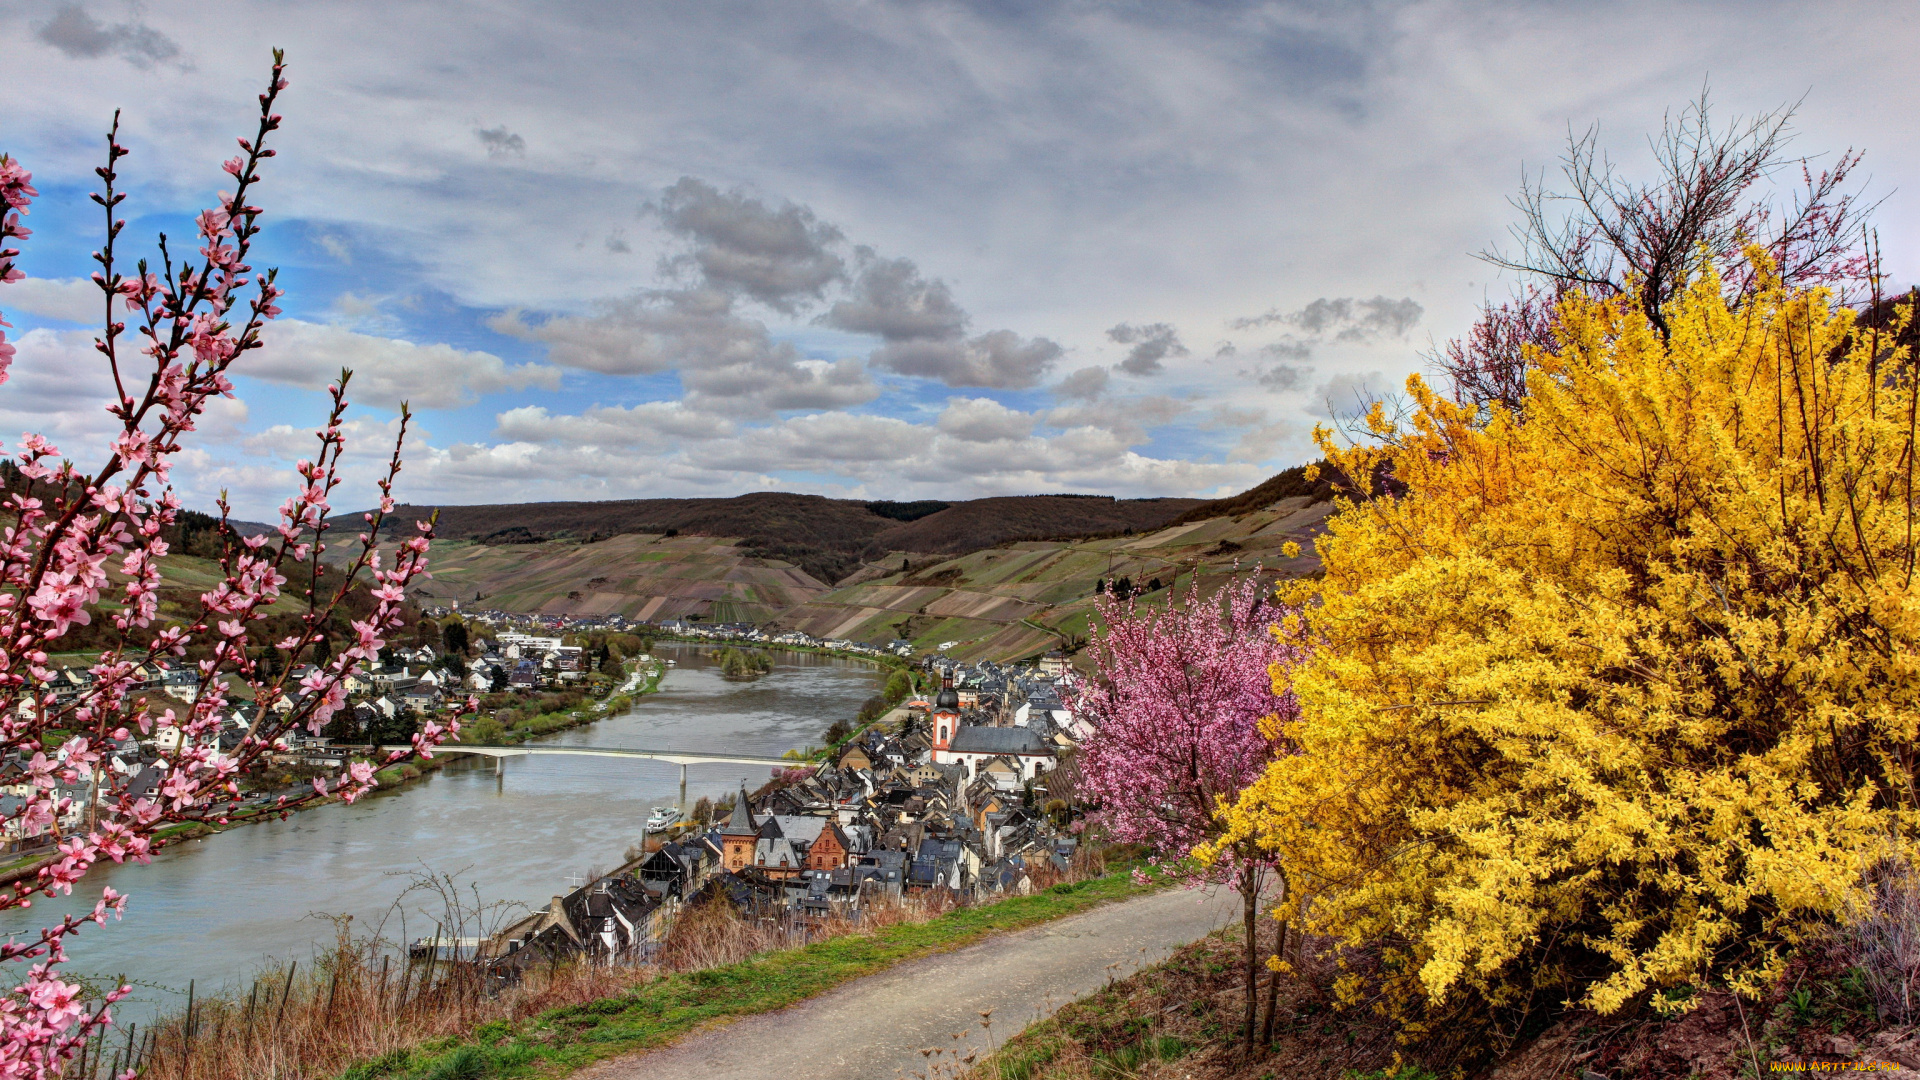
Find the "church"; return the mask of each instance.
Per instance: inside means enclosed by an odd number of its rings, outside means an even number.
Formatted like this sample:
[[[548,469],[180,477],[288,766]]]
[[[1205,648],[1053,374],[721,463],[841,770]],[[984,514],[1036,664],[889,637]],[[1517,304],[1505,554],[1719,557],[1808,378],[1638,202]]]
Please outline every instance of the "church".
[[[944,674],[942,688],[934,700],[929,723],[932,736],[931,758],[935,765],[962,764],[971,780],[997,758],[1005,760],[1005,767],[994,771],[1016,787],[1052,769],[1057,761],[1054,749],[1038,730],[1023,726],[1002,727],[963,723],[958,692],[953,687],[951,674]]]

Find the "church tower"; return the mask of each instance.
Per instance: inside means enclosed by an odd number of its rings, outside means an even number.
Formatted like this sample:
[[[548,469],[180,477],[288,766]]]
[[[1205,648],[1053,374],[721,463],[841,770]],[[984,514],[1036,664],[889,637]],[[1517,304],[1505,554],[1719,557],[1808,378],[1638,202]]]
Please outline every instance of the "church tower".
[[[724,868],[729,871],[739,871],[752,863],[754,847],[760,825],[751,812],[748,796],[743,783],[725,826],[721,830]]]
[[[953,687],[951,671],[943,673],[942,688],[935,699],[931,722],[933,732],[932,755],[935,764],[944,764],[943,754],[948,750],[960,724],[959,698]]]

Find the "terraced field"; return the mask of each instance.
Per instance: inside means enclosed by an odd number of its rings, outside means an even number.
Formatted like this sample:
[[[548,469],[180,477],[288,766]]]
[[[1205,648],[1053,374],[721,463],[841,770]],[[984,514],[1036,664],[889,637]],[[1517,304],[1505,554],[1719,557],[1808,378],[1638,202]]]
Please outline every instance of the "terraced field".
[[[1189,588],[1197,575],[1204,590],[1254,566],[1273,578],[1315,573],[1312,541],[1333,504],[1296,496],[1239,517],[1222,517],[1172,526],[1147,535],[1095,540],[1017,543],[934,562],[895,555],[872,563],[837,587],[780,614],[775,624],[822,636],[868,640],[907,639],[926,649],[954,641],[953,653],[962,658],[1018,659],[1085,637],[1097,582],[1126,577],[1140,589],[1157,577],[1164,587],[1147,601],[1164,601],[1168,587]],[[1289,560],[1280,549],[1290,540],[1302,544],[1303,555]]]
[[[524,544],[486,545],[471,541],[439,541],[434,544],[433,580],[414,592],[428,601],[458,599],[464,604],[523,613],[586,615],[619,613],[629,618],[655,621],[695,615],[711,621],[763,623],[830,590],[828,586],[787,562],[747,557],[733,540],[708,537],[665,537],[649,534],[627,534],[589,543],[566,539]]]

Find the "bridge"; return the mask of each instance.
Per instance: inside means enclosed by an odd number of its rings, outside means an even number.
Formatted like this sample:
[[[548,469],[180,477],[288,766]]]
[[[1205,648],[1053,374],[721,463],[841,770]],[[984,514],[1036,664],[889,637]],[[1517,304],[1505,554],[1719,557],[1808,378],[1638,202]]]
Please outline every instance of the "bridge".
[[[603,757],[662,761],[680,766],[680,792],[678,805],[683,814],[687,811],[686,790],[687,766],[702,764],[737,764],[787,768],[805,767],[812,763],[792,759],[678,750],[654,750],[630,748],[568,746],[491,746],[452,744],[434,747],[433,755],[466,754],[495,758],[497,772],[499,759],[512,757],[542,755],[548,756]],[[412,751],[411,745],[379,746],[380,751]]]

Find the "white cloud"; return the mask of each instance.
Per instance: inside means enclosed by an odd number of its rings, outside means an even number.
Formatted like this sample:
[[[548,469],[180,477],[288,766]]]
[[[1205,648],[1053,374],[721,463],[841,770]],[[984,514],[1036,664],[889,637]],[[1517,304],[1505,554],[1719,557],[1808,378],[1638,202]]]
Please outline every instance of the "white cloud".
[[[101,287],[90,280],[82,278],[62,279],[28,277],[0,287],[0,311],[14,310],[48,318],[97,326],[102,323],[106,311]]]
[[[354,371],[348,397],[357,403],[392,408],[404,400],[421,409],[449,409],[471,404],[483,394],[538,386],[555,390],[560,382],[557,368],[536,364],[510,365],[491,353],[458,349],[444,344],[417,345],[409,341],[363,334],[337,327],[284,318],[270,325],[262,335],[264,347],[236,361],[234,370],[246,376],[309,389],[323,389],[337,379],[342,367]]]
[[[530,443],[555,442],[576,446],[618,447],[627,446],[662,447],[681,440],[707,440],[727,437],[735,433],[735,425],[725,418],[696,411],[675,402],[651,402],[627,408],[594,406],[580,415],[553,415],[542,406],[526,406],[498,413],[495,434],[508,441]]]
[[[937,420],[939,431],[964,441],[979,442],[1025,438],[1031,435],[1036,423],[1036,416],[1008,408],[995,400],[984,398],[951,398]]]

